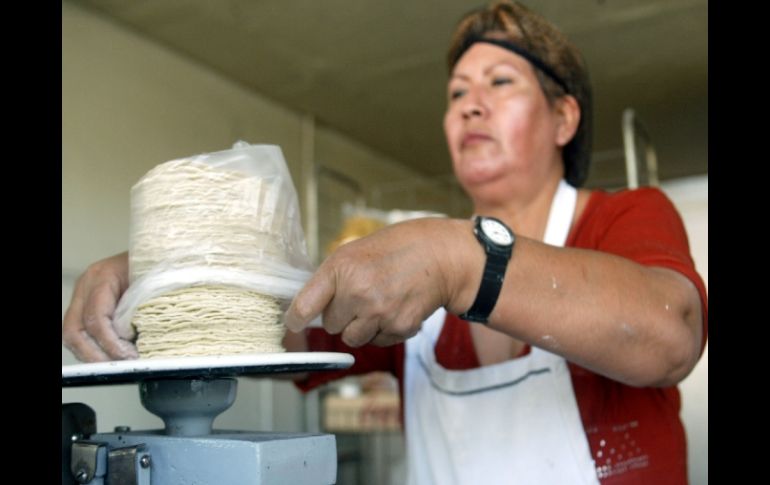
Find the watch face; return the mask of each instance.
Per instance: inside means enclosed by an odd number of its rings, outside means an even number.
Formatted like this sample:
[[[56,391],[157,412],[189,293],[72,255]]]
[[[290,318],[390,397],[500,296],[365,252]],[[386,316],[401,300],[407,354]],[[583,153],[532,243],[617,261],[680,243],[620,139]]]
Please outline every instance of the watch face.
[[[513,244],[513,238],[511,232],[501,223],[493,219],[483,219],[480,224],[481,229],[488,238],[497,245],[505,246]]]

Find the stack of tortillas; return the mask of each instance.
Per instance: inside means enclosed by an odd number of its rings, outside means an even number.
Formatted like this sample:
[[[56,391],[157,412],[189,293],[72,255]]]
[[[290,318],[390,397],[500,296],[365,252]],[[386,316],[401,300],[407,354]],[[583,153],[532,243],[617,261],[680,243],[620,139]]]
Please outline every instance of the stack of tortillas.
[[[284,327],[280,320],[281,310],[278,298],[235,285],[217,284],[207,272],[218,274],[229,271],[259,275],[266,260],[280,259],[285,250],[280,220],[285,203],[280,185],[274,178],[262,178],[189,159],[181,159],[159,165],[144,176],[132,189],[132,224],[129,256],[131,282],[148,273],[183,269],[203,274],[200,283],[178,288],[147,300],[138,306],[131,320],[137,334],[136,344],[141,358],[157,357],[237,354],[263,352],[281,352]]]

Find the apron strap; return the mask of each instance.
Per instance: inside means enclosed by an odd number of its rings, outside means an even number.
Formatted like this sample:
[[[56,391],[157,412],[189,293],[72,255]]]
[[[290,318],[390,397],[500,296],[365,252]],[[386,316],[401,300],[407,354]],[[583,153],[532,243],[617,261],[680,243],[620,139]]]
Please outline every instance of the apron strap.
[[[562,178],[553,199],[550,210],[544,238],[544,243],[554,246],[563,246],[566,242],[572,222],[575,211],[577,196],[577,189],[571,186]]]

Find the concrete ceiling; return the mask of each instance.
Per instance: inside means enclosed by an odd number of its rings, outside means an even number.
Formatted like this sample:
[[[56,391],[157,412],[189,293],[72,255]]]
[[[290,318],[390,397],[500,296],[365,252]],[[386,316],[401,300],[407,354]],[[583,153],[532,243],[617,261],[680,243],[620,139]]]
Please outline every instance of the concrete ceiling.
[[[449,37],[459,17],[481,2],[460,0],[81,0],[76,2],[216,70],[239,83],[300,112],[313,114],[319,123],[328,125],[428,175],[445,174],[451,170],[441,128],[447,75],[444,60]],[[622,173],[620,116],[625,107],[634,107],[656,142],[662,178],[707,173],[708,51],[707,38],[708,0],[542,0],[525,2],[559,26],[585,54],[594,85],[595,107],[595,160],[589,185],[612,185]]]

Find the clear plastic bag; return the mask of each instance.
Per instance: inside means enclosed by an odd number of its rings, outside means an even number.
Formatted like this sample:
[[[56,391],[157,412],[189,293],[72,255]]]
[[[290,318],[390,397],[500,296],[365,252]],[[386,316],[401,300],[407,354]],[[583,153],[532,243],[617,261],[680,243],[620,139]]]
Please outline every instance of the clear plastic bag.
[[[115,327],[122,338],[133,339],[135,334],[131,321],[137,307],[157,296],[180,288],[208,285],[223,285],[240,287],[287,302],[291,300],[310,277],[312,269],[301,224],[297,195],[280,147],[272,145],[253,145],[238,141],[232,149],[175,160],[159,165],[143,176],[131,190],[131,221],[129,259],[130,286],[121,299],[115,313]]]

